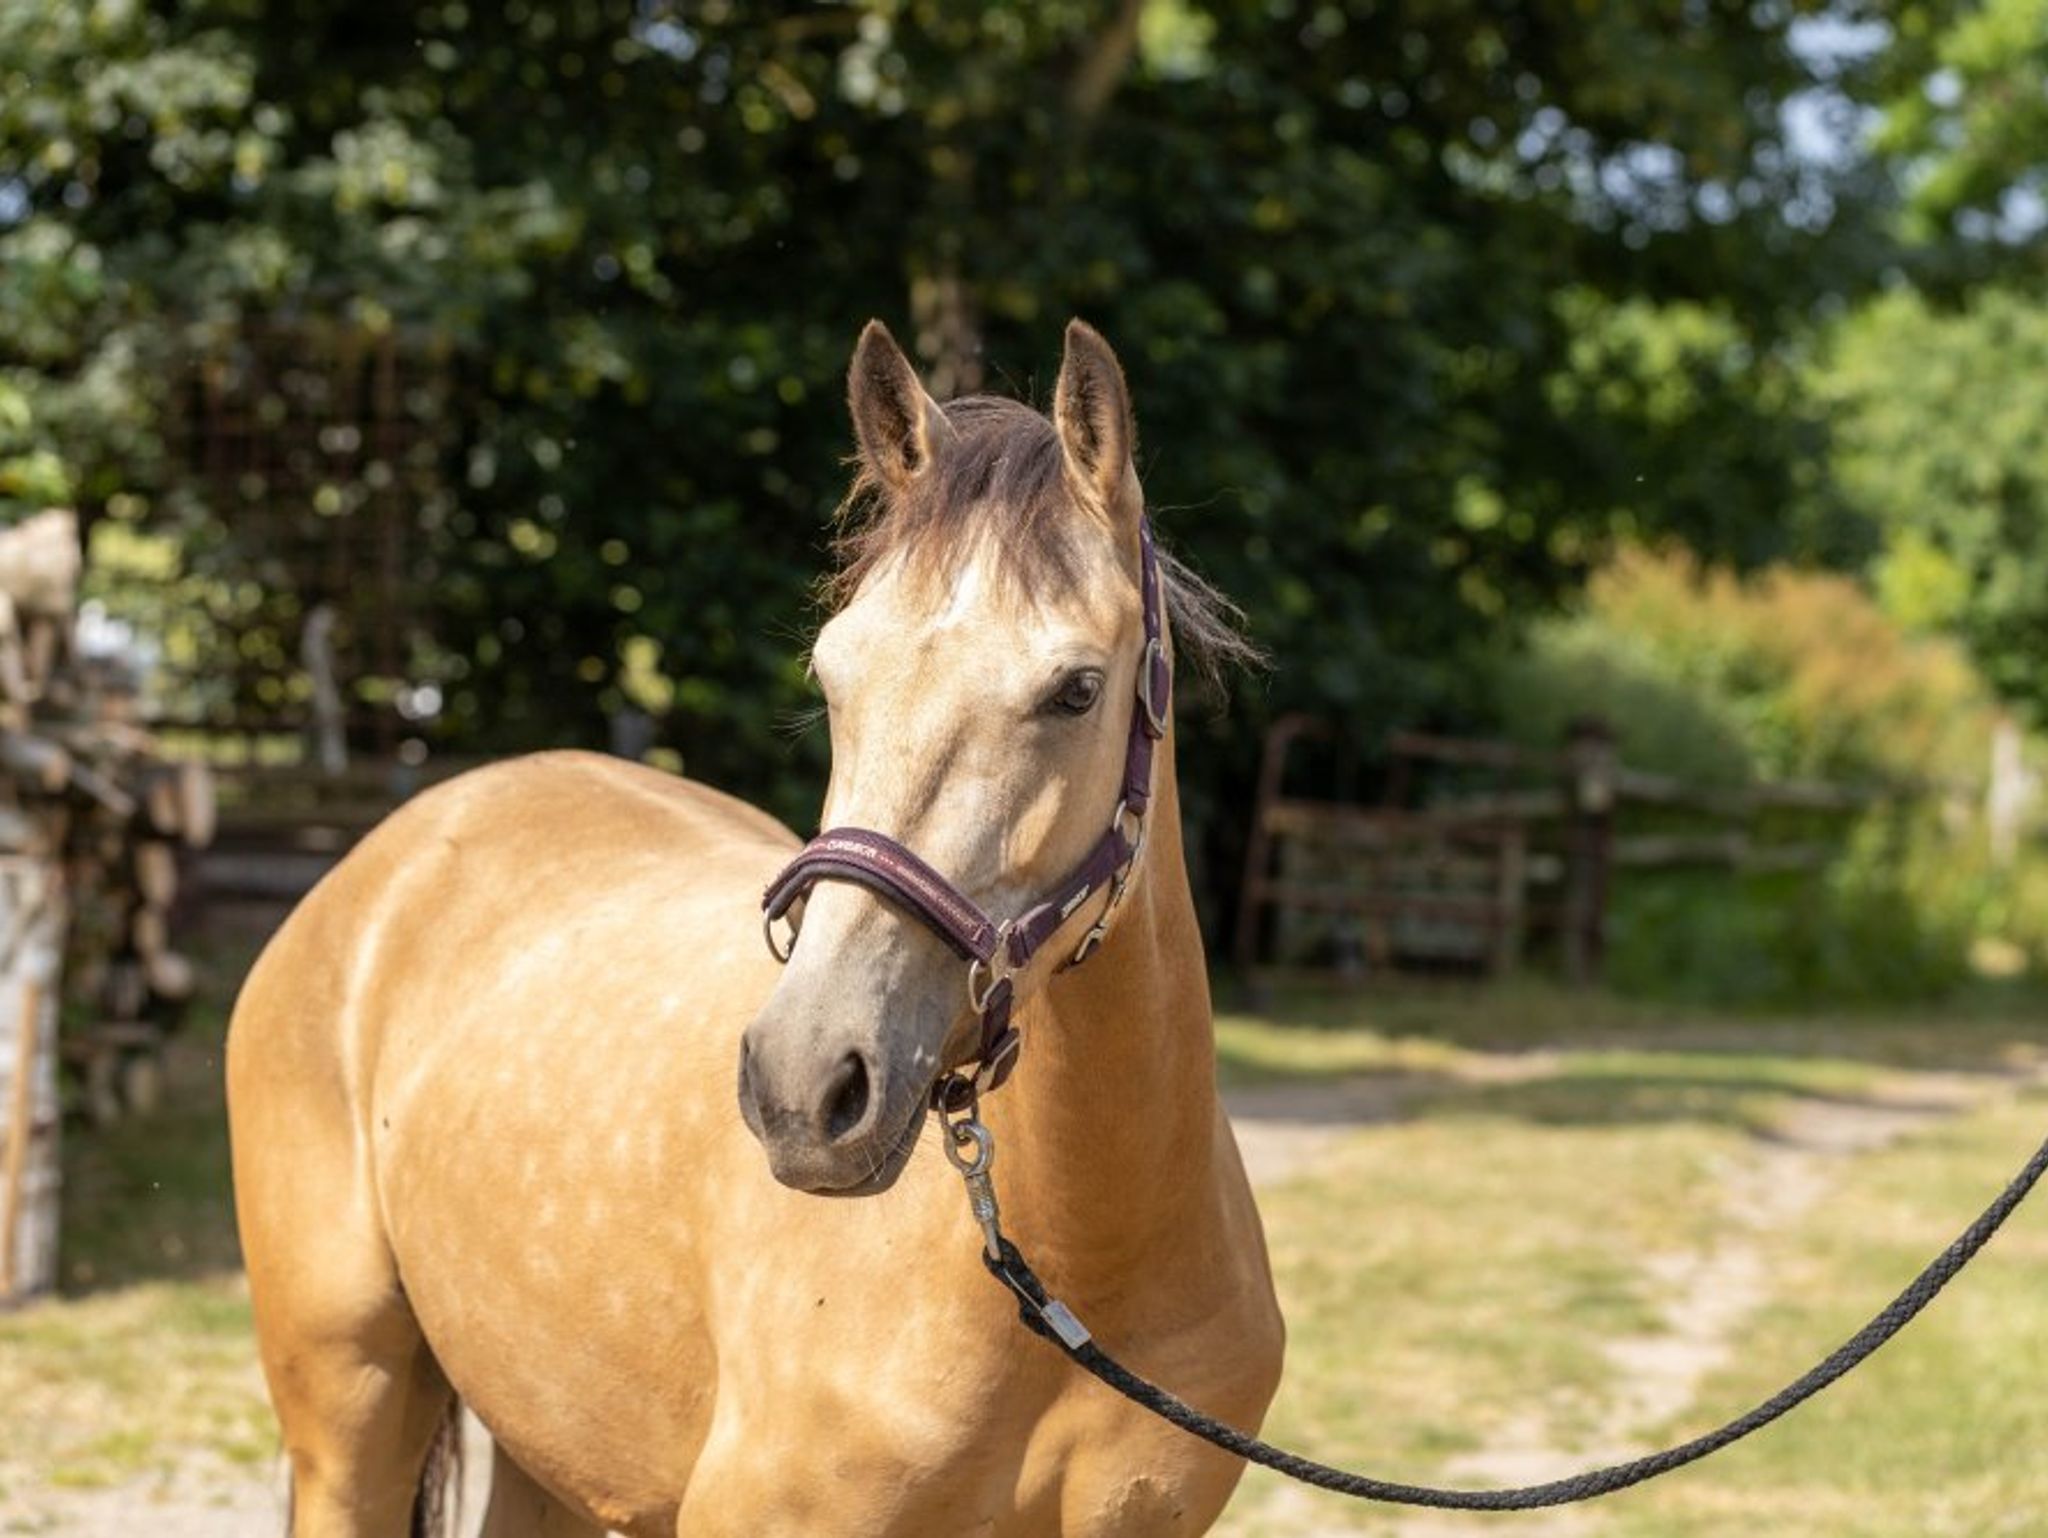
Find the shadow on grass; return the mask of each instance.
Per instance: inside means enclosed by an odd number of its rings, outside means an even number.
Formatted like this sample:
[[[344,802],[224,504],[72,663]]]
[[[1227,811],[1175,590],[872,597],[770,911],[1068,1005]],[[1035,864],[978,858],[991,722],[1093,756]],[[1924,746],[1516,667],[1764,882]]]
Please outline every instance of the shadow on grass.
[[[1254,1014],[1275,1026],[1315,1031],[1370,1031],[1394,1043],[1414,1039],[1490,1054],[1556,1048],[1575,1051],[1624,1046],[1632,1050],[1832,1059],[1875,1067],[1919,1067],[1995,1073],[2010,1066],[2015,1050],[2048,1048],[2048,987],[2039,981],[1980,983],[1942,1000],[1889,1007],[1816,1008],[1794,1012],[1747,1014],[1625,999],[1597,990],[1575,990],[1525,975],[1497,983],[1400,981],[1370,988],[1308,984],[1250,989],[1239,979],[1217,978],[1218,1014]]]
[[[201,994],[186,1023],[167,1048],[162,1105],[150,1115],[130,1117],[110,1127],[66,1126],[63,1146],[64,1180],[60,1256],[62,1292],[73,1296],[147,1281],[192,1279],[239,1269],[241,1261],[232,1208],[222,1057],[227,1010],[250,957],[240,948],[202,959]]]
[[[1218,1057],[1233,1116],[1335,1126],[1423,1118],[1507,1118],[1545,1126],[1694,1123],[1732,1127],[1760,1137],[1774,1137],[1789,1106],[1821,1104],[1909,1115],[1950,1109],[1947,1103],[1876,1091],[1888,1074],[1907,1069],[2000,1079],[2048,1058],[2048,1001],[2036,990],[1986,994],[1908,1014],[1844,1013],[1752,1019],[1650,1006],[1518,980],[1501,986],[1413,985],[1373,992],[1297,988],[1270,1000],[1256,1018],[1224,1016]]]

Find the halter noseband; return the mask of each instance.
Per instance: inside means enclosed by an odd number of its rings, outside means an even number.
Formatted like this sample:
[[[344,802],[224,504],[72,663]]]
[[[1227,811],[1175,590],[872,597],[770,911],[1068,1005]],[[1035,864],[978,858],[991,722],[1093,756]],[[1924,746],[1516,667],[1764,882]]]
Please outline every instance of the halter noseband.
[[[1014,1066],[1022,1038],[1012,1023],[1013,977],[1094,892],[1107,886],[1106,904],[1065,966],[1077,965],[1093,954],[1122,898],[1145,837],[1155,743],[1164,736],[1171,699],[1171,668],[1166,657],[1158,561],[1147,518],[1139,525],[1144,646],[1138,673],[1119,801],[1108,828],[1074,870],[1041,900],[1008,922],[998,923],[966,894],[901,843],[880,832],[854,827],[829,828],[807,844],[770,884],[763,898],[764,930],[771,953],[786,963],[796,941],[794,926],[787,945],[778,945],[774,925],[822,879],[862,885],[920,921],[968,963],[967,992],[981,1028],[971,1076],[956,1071],[942,1075],[933,1095],[942,1108],[959,1109],[976,1093],[1000,1086]]]

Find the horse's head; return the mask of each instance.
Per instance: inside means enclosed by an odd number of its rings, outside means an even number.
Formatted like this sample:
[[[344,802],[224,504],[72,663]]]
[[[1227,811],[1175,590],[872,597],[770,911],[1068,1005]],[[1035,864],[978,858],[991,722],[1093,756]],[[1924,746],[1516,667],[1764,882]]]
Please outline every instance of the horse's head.
[[[833,762],[823,825],[875,829],[908,846],[999,921],[1016,915],[1071,869],[1103,833],[1116,809],[1143,641],[1139,580],[1142,497],[1133,463],[1134,430],[1122,370],[1103,338],[1078,320],[1069,326],[1051,420],[1016,401],[975,397],[938,405],[884,327],[871,322],[857,346],[848,382],[859,456],[838,610],[818,636],[811,661],[829,711]],[[916,919],[858,886],[833,881],[812,888],[801,913],[801,936],[779,985],[745,1034],[739,1068],[739,1104],[779,1180],[808,1191],[862,1194],[887,1188],[908,1160],[935,1077],[974,1049],[964,963]],[[1072,949],[1051,945],[1033,971]]]

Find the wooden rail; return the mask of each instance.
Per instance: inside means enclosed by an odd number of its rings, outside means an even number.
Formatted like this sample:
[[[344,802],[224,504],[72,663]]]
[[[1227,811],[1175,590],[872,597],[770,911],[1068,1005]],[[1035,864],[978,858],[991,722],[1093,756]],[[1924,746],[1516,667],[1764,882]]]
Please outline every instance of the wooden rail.
[[[1560,750],[1416,732],[1394,733],[1386,742],[1384,800],[1377,805],[1304,797],[1289,790],[1289,763],[1303,743],[1341,745],[1327,722],[1295,714],[1276,721],[1264,744],[1233,950],[1240,967],[1256,971],[1267,958],[1269,933],[1310,920],[1332,935],[1341,929],[1376,968],[1399,965],[1408,953],[1500,971],[1522,956],[1532,927],[1554,934],[1562,969],[1573,981],[1594,981],[1604,963],[1611,884],[1616,874],[1701,867],[1739,873],[1801,872],[1822,869],[1840,852],[1840,840],[1815,836],[1814,819],[1850,817],[1898,794],[1881,788],[1803,781],[1714,787],[1621,764],[1611,732],[1598,720],[1579,721]],[[1425,774],[1490,781],[1421,798]]]

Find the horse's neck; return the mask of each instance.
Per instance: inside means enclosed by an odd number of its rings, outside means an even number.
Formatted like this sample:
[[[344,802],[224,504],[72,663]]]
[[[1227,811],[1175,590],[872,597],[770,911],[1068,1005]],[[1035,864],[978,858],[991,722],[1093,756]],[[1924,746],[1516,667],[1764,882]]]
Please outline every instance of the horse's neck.
[[[1219,1164],[1215,1144],[1217,1122],[1213,1034],[1206,969],[1185,868],[1170,748],[1157,764],[1158,786],[1142,866],[1108,940],[1086,964],[1054,975],[1025,1011],[1023,1060],[1009,1087],[992,1097],[987,1111],[999,1143],[996,1179],[1008,1224],[1035,1263],[1071,1284],[1116,1282],[1169,1249],[1202,1242],[1216,1217]]]

